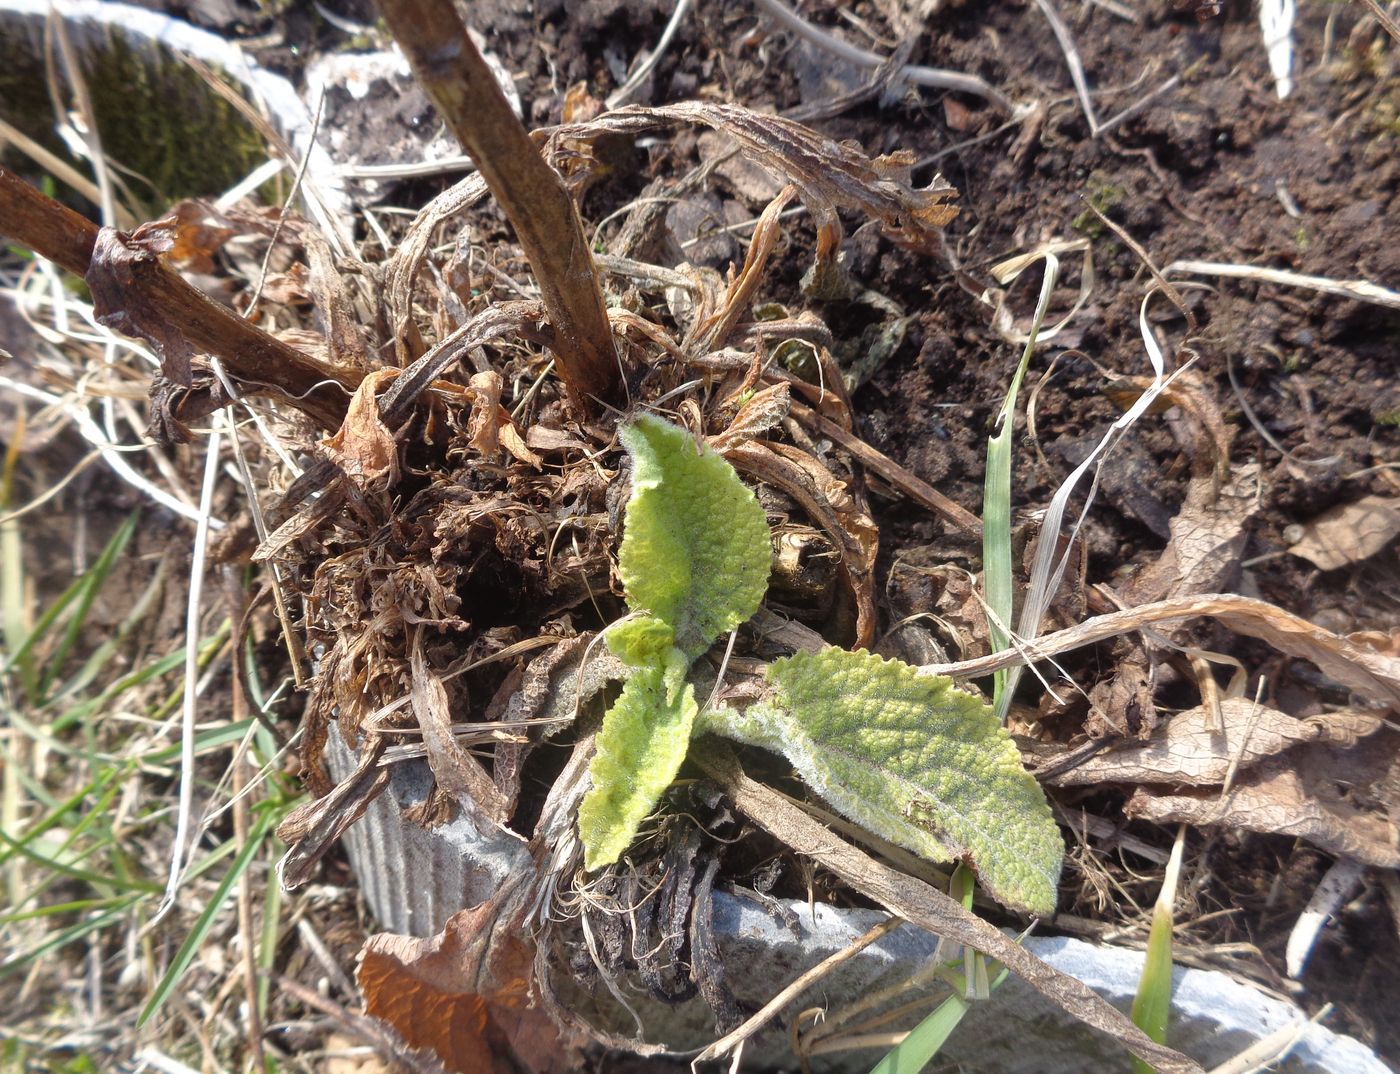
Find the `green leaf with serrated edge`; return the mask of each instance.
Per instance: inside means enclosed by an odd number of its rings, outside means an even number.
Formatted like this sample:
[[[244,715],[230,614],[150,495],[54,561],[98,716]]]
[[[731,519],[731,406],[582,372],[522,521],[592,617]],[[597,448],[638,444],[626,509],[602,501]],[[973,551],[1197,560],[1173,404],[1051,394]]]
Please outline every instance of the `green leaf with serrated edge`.
[[[1064,846],[1042,790],[1022,766],[1015,744],[981,698],[959,689],[946,677],[920,675],[913,667],[866,653],[829,648],[815,654],[799,653],[771,664],[767,678],[776,688],[773,700],[756,703],[740,714],[731,710],[707,711],[700,728],[781,753],[831,805],[872,832],[934,860],[969,859],[986,890],[1005,905],[1038,913],[1053,912]]]
[[[619,553],[619,570],[629,607],[663,621],[673,629],[676,646],[693,661],[717,638],[753,616],[767,588],[771,559],[770,535],[763,509],[729,464],[682,429],[654,416],[643,415],[620,433],[633,462],[633,491],[626,507],[624,536]]]
[[[592,870],[614,863],[629,846],[641,824],[673,780],[686,754],[698,708],[692,685],[682,682],[676,690],[665,665],[638,669],[627,680],[621,694],[604,717],[589,772],[593,784],[579,806],[579,832],[584,848],[586,869]]]

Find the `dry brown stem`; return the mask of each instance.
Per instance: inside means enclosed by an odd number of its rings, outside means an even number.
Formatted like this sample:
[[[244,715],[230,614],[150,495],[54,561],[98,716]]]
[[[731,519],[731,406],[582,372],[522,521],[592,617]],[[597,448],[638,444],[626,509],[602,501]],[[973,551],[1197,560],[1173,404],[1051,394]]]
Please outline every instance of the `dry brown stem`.
[[[203,417],[229,401],[213,379],[198,388],[192,382],[188,362],[193,353],[215,356],[229,376],[254,391],[266,392],[332,430],[340,424],[353,383],[326,383],[346,380],[345,372],[336,374],[212,300],[158,260],[158,245],[144,233],[160,229],[150,224],[131,235],[101,228],[35,189],[6,167],[0,167],[0,231],[75,275],[86,278],[100,319],[111,328],[152,341],[161,350],[165,375],[187,393],[163,407],[167,420],[157,415],[158,428],[171,438],[179,436],[178,423]]]
[[[451,0],[378,0],[379,9],[412,65],[417,78],[460,143],[472,157],[491,192],[505,212],[534,271],[555,336],[554,351],[560,376],[577,403],[586,404],[587,397],[612,398],[620,382],[619,369],[598,276],[580,219],[559,175],[545,162],[507,102],[487,64],[469,38]]]

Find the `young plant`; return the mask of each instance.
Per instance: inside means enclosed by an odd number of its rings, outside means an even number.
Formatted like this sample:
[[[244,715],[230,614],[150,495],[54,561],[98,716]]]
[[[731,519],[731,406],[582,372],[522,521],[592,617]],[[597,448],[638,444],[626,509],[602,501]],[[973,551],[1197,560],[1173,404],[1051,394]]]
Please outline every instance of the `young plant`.
[[[714,733],[780,753],[836,809],[881,837],[935,861],[966,860],[976,868],[985,888],[1005,905],[1038,914],[1052,912],[1064,845],[1037,782],[1022,768],[1015,744],[980,697],[901,662],[835,648],[779,659],[766,670],[768,693],[742,711],[724,707],[701,711],[688,676],[691,664],[718,638],[753,616],[766,590],[771,556],[771,537],[762,509],[728,463],[684,430],[652,416],[642,416],[621,433],[635,470],[618,564],[631,614],[605,631],[608,647],[633,670],[602,724],[578,823],[589,870],[615,863],[677,773],[693,734]]]

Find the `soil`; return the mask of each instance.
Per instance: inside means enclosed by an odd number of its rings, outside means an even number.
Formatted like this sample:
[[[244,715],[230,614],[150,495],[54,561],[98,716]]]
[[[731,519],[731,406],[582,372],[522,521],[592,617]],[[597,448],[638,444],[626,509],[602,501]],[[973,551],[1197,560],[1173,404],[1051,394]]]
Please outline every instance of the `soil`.
[[[1152,274],[1137,251],[1093,212],[1102,211],[1159,268],[1182,258],[1267,266],[1318,276],[1400,287],[1400,53],[1358,6],[1300,5],[1293,94],[1277,99],[1252,5],[1232,2],[1205,24],[1159,0],[1135,4],[1135,23],[1098,4],[1062,5],[1104,120],[1144,100],[1171,75],[1181,79],[1108,132],[1093,138],[1050,29],[1036,6],[1019,2],[944,3],[912,34],[888,16],[919,5],[817,2],[803,7],[809,20],[880,54],[912,36],[911,62],[977,73],[1015,100],[1037,103],[1032,120],[1011,124],[984,100],[926,92],[862,104],[812,125],[873,154],[911,149],[920,182],[940,171],[961,193],[943,261],[913,254],[856,221],[847,222],[846,261],[857,281],[914,316],[902,341],[854,396],[861,436],[978,515],[986,441],[1020,351],[993,332],[989,308],[978,299],[997,261],[1052,239],[1088,239],[1095,272],[1090,300],[1055,343],[1066,350],[1042,385],[1046,357],[1033,363],[1038,448],[1018,437],[1013,493],[1024,523],[1122,410],[1105,391],[1105,374],[1149,374],[1137,316]],[[1241,557],[1248,566],[1239,588],[1341,632],[1394,629],[1400,604],[1400,568],[1392,553],[1328,573],[1287,554],[1287,530],[1336,505],[1400,491],[1400,310],[1249,281],[1207,280],[1211,288],[1182,291],[1196,330],[1188,335],[1201,383],[1234,433],[1231,465],[1260,465],[1259,509]],[[1259,953],[1232,968],[1294,995],[1310,1011],[1335,1002],[1332,1027],[1360,1038],[1400,1070],[1400,1033],[1392,998],[1400,992],[1400,940],[1381,888],[1373,882],[1321,940],[1300,987],[1283,977],[1283,944],[1330,858],[1288,836],[1202,832],[1193,837],[1201,910],[1235,910],[1191,931],[1191,944],[1207,958],[1214,944],[1249,942]],[[638,53],[655,45],[673,6],[662,0],[478,0],[467,16],[516,79],[528,122],[558,123],[564,90],[580,80],[599,98],[614,88]],[[769,27],[747,5],[699,4],[637,101],[652,104],[700,95],[781,112],[810,102],[824,80],[860,80]],[[1145,420],[1108,466],[1087,531],[1087,577],[1112,584],[1158,557],[1191,475],[1190,449],[1164,420]],[[294,75],[301,60],[349,39],[300,4],[278,13],[229,1],[220,8],[191,3],[188,15],[234,37],[254,38],[262,60]],[[887,624],[910,613],[890,572],[895,561],[978,561],[980,551],[898,496],[874,496]],[[701,141],[683,136],[651,148],[645,166],[590,191],[584,215],[596,222],[635,197],[651,176],[680,176],[700,161]],[[787,230],[785,263],[764,298],[803,309],[797,281],[811,260],[812,228],[800,220]],[[847,339],[879,320],[867,303],[813,306]],[[1160,296],[1151,307],[1155,331],[1169,350],[1188,344],[1187,320]],[[761,209],[740,183],[720,178],[713,214],[726,221]],[[345,0],[324,6],[351,21],[373,22],[367,3]],[[419,182],[396,193],[397,204],[415,205],[440,188]],[[1108,791],[1080,803],[1115,817],[1123,798]],[[1218,639],[1255,670],[1270,653]],[[1036,274],[1016,288],[1021,323],[1033,298]],[[1074,264],[1058,305],[1067,309],[1080,282]],[[1158,846],[1170,842],[1158,827],[1127,826]],[[1269,688],[1307,694],[1311,683],[1286,678]],[[1098,908],[1109,925],[1132,909]]]

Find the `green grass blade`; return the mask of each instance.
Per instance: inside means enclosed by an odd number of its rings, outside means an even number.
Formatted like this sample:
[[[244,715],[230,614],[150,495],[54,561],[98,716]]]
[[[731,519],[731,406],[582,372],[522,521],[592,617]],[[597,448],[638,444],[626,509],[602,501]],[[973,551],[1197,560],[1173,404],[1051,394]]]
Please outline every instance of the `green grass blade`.
[[[40,852],[29,846],[23,846],[0,830],[0,841],[26,858],[54,873],[58,873],[73,879],[82,881],[97,888],[112,887],[142,893],[157,893],[163,889],[158,884],[140,881],[124,881],[118,878],[100,875],[57,860]],[[98,848],[91,848],[81,856],[86,857]]]
[[[108,790],[108,785],[126,775],[114,768],[108,768],[99,773],[92,781],[52,809],[43,817],[37,820],[23,833],[14,839],[11,845],[0,851],[0,865],[6,864],[20,849],[52,828],[63,822],[68,815],[79,807],[86,798],[94,793],[101,794]],[[14,763],[7,755],[6,763]]]
[[[88,899],[81,899],[59,904],[50,904],[26,911],[8,912],[0,915],[0,925],[53,916],[115,906],[126,906],[133,900],[130,895]]]
[[[956,993],[949,996],[909,1033],[906,1038],[883,1057],[871,1070],[871,1074],[917,1074],[935,1057],[970,1008],[970,1003]]]
[[[0,669],[0,675],[16,666],[25,696],[30,697],[35,675],[27,653],[34,632],[28,625],[28,600],[25,592],[22,550],[23,542],[18,519],[9,519],[0,523],[0,638],[7,655]],[[18,409],[18,423],[0,466],[0,513],[8,508],[14,475],[24,431],[24,407]]]
[[[1154,907],[1146,955],[1137,993],[1131,1011],[1132,1021],[1157,1043],[1166,1044],[1170,1012],[1172,984],[1172,962],[1175,895],[1182,861],[1185,829],[1183,825],[1179,832],[1168,862],[1162,888]],[[1153,1074],[1153,1068],[1142,1060],[1133,1058],[1134,1074]]]
[[[268,809],[260,813],[248,833],[247,840],[189,932],[174,958],[156,986],[137,1020],[137,1027],[143,1026],[161,1007],[171,994],[190,965],[224,905],[238,879],[253,861],[269,833],[281,816],[281,810]]]
[[[81,590],[72,615],[68,618],[64,631],[56,648],[46,661],[39,688],[39,697],[46,697],[78,639],[94,602],[135,532],[139,512],[133,512],[114,534],[96,561],[83,576]]]
[[[26,951],[17,954],[0,962],[0,979],[24,969],[35,960],[77,941],[92,933],[106,928],[119,921],[138,897],[130,896],[103,913],[58,932]]]
[[[1009,630],[1013,621],[1014,601],[1011,538],[1011,473],[1017,397],[1043,323],[1058,275],[1058,259],[1046,254],[1044,277],[1027,342],[996,420],[996,434],[989,440],[984,487],[983,516],[983,594],[989,611],[991,645],[994,653],[1010,646]],[[1012,671],[998,671],[994,677],[994,706],[1000,719],[1005,719],[1016,677]]]

